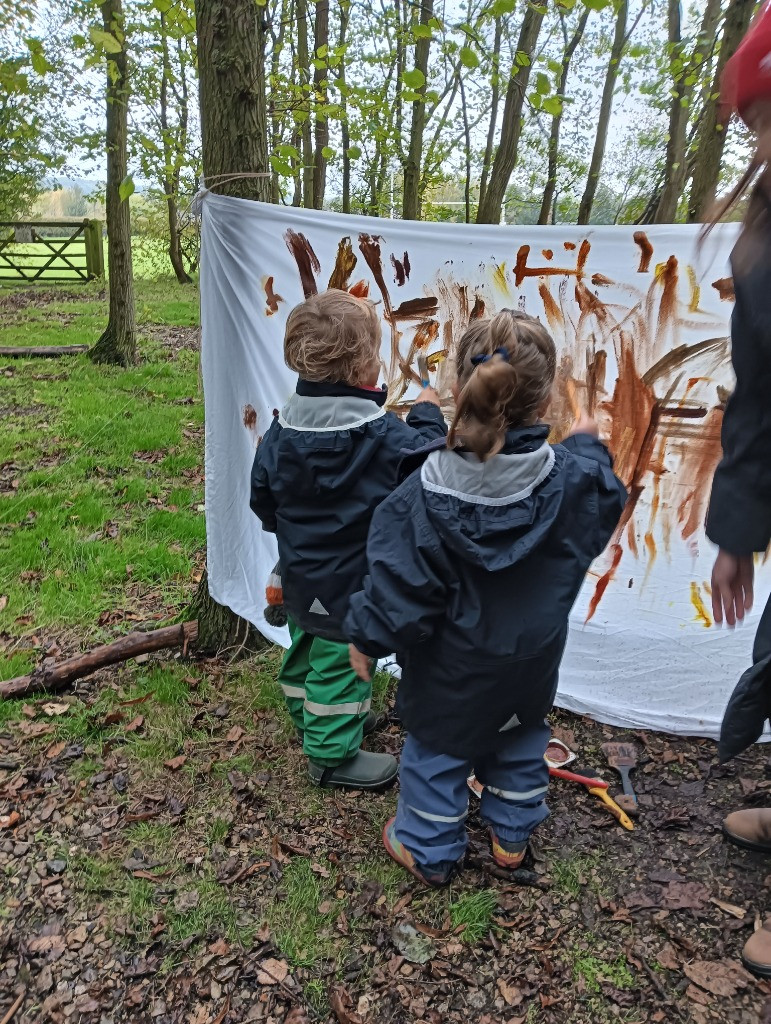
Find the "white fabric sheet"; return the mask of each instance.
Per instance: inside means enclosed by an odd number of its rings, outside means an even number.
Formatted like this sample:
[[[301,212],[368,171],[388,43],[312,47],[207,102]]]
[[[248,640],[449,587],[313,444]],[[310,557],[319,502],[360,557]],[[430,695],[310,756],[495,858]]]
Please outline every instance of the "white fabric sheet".
[[[377,301],[383,317],[383,371],[392,403],[403,410],[418,391],[415,356],[419,345],[438,361],[435,379],[449,410],[453,347],[472,315],[492,313],[506,306],[523,308],[548,323],[558,344],[560,371],[552,418],[558,436],[568,427],[572,402],[593,410],[616,451],[617,465],[636,486],[638,497],[629,523],[590,574],[574,610],[558,699],[560,706],[621,726],[715,737],[730,690],[749,661],[757,612],[735,633],[709,628],[709,578],[713,552],[702,531],[710,475],[719,451],[719,402],[732,387],[728,339],[730,310],[727,258],[736,233],[732,225],[715,232],[702,254],[696,253],[696,228],[657,226],[636,239],[633,227],[505,227],[403,222],[337,215],[255,203],[205,194],[202,203],[202,359],[206,406],[206,498],[209,582],[213,597],[252,622],[270,639],[286,645],[287,632],[269,627],[263,619],[265,582],[276,558],[276,545],[249,510],[249,472],[257,440],[294,388],[294,378],[283,363],[283,334],[288,311],[305,296],[299,266],[304,263],[305,290],[326,288],[347,238],[356,263],[345,284]],[[769,590],[770,573],[760,568],[756,608],[761,609]],[[665,409],[655,425],[653,407]]]

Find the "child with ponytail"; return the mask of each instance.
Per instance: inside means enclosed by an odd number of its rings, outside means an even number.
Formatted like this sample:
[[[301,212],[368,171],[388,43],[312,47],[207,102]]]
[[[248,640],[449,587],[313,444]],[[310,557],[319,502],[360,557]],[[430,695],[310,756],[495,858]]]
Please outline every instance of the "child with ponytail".
[[[548,768],[543,758],[550,734],[544,719],[552,707],[568,628],[568,616],[592,560],[602,552],[618,523],[627,496],[592,420],[583,417],[563,444],[548,444],[549,427],[540,421],[549,404],[556,366],[555,342],[537,319],[506,309],[491,320],[472,323],[458,343],[457,411],[445,446],[423,454],[424,462],[375,511],[367,545],[368,571],[363,590],[353,596],[343,628],[351,646],[352,666],[367,679],[371,659],[396,651],[402,668],[397,705],[408,734],[400,763],[400,793],[396,816],[386,823],[382,837],[389,855],[423,882],[436,887],[447,883],[466,849],[467,778],[473,768],[485,788],[480,811],[490,828],[493,855],[498,865],[514,869],[522,863],[530,834],[547,815]]]

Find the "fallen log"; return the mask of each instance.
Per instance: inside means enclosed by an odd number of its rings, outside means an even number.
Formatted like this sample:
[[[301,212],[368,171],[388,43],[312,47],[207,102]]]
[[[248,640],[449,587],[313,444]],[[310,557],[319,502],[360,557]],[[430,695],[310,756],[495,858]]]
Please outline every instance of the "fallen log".
[[[21,358],[56,358],[62,356],[79,354],[89,351],[89,346],[85,344],[79,345],[43,346],[0,346],[0,357]]]
[[[69,658],[57,664],[47,659],[30,674],[14,678],[0,683],[0,699],[15,698],[39,691],[55,692],[63,689],[72,682],[104,667],[145,654],[169,648],[182,647],[185,653],[189,645],[195,643],[198,632],[198,621],[192,621],[145,632],[133,632],[109,644],[101,646],[87,653]]]

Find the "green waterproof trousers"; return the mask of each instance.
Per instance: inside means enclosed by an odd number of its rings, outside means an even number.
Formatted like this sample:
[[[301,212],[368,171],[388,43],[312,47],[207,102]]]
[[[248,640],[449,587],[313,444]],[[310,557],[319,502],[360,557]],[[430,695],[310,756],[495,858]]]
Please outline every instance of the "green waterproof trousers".
[[[358,679],[350,665],[348,647],[345,643],[331,641],[306,633],[290,619],[288,623],[292,642],[285,654],[279,674],[279,682],[295,727],[302,735],[304,752],[312,760],[326,766],[336,766],[356,754],[361,744],[364,721],[371,705],[371,683]]]

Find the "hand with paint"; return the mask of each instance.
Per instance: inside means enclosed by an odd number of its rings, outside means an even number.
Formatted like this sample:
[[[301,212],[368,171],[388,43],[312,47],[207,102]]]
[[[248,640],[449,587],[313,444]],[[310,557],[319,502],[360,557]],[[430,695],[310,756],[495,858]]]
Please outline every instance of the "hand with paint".
[[[353,645],[349,643],[349,655],[351,667],[359,678],[367,682],[371,680],[371,673],[372,659],[362,653]]]
[[[432,386],[428,385],[423,387],[419,395],[415,399],[415,404],[422,402],[427,402],[439,406],[441,405],[439,394]]]
[[[752,555],[735,556],[721,549],[718,554],[712,572],[712,605],[715,624],[722,625],[724,618],[727,625],[731,628],[744,619],[745,613],[751,610],[753,603],[754,563]]]
[[[581,412],[573,422],[569,436],[580,434],[586,434],[596,438],[599,437],[599,428],[596,420],[584,412]]]

